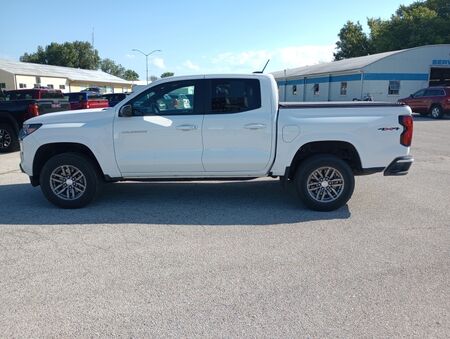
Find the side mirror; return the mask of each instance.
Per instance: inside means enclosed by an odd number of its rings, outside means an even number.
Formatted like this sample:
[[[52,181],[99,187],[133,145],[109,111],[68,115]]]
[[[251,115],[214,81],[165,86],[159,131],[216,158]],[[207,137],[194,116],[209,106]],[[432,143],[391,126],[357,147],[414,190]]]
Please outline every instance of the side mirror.
[[[122,106],[119,111],[119,116],[124,117],[129,117],[133,116],[133,109],[131,104],[127,104],[127,105]]]

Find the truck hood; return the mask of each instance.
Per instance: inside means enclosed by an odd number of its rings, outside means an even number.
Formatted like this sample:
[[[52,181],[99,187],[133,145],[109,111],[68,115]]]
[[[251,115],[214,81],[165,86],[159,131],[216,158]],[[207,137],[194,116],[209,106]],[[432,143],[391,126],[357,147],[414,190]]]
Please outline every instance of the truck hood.
[[[104,119],[104,118],[112,115],[115,109],[109,108],[106,109],[102,108],[95,108],[97,109],[74,110],[54,113],[50,113],[42,115],[29,119],[24,123],[30,124],[39,123],[43,124],[78,123],[85,123]]]

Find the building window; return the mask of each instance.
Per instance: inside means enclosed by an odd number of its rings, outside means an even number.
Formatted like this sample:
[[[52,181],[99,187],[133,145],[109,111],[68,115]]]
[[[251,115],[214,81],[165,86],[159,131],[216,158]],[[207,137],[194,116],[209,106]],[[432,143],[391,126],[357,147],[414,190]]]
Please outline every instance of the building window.
[[[292,95],[297,95],[297,85],[293,85],[292,90]]]
[[[47,84],[47,87],[50,89],[54,89],[54,88],[53,84]]]
[[[313,89],[314,96],[315,95],[319,95],[320,93],[320,89],[319,84],[314,84]]]
[[[41,83],[41,78],[38,76],[36,76],[36,84],[40,85]]]
[[[0,83],[0,89],[5,89],[6,87],[6,83]]]
[[[400,81],[389,81],[388,91],[388,95],[399,95],[400,85]]]
[[[24,89],[22,88],[27,88],[27,85],[24,83],[19,83],[19,88]]]
[[[346,96],[347,94],[347,82],[341,82],[340,91],[340,95],[342,96]]]
[[[59,85],[59,89],[64,90],[65,89],[65,85]]]

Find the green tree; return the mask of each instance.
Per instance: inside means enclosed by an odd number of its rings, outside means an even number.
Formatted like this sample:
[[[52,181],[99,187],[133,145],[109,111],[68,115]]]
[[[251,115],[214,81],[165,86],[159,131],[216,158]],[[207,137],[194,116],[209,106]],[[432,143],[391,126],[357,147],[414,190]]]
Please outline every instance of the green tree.
[[[388,20],[374,19],[375,18],[368,19],[368,24],[371,31],[370,37],[375,50],[377,53],[388,51],[415,47],[423,45],[434,44],[450,43],[450,2],[447,0],[429,0],[422,2],[415,2],[408,6],[400,6],[394,15]]]
[[[38,46],[36,53],[26,53],[20,57],[20,61],[35,63],[69,67],[87,69],[98,69],[100,58],[97,50],[93,48],[89,42],[77,41],[72,42],[66,42],[61,44],[53,42],[45,47]]]
[[[334,55],[336,61],[344,58],[360,56],[366,55],[372,53],[380,53],[388,51],[397,50],[431,44],[439,44],[450,43],[450,4],[449,0],[427,0],[423,1],[417,1],[407,6],[401,5],[393,15],[387,20],[383,20],[379,18],[368,18],[367,21],[370,31],[369,35],[365,35],[359,22],[355,24],[348,20],[338,35],[340,40],[336,44],[337,51]]]
[[[100,68],[102,71],[115,76],[123,78],[124,77],[125,69],[121,64],[117,64],[112,60],[108,58],[106,58],[101,60],[100,64]]]
[[[337,51],[334,55],[334,60],[339,60],[347,58],[356,57],[370,54],[371,50],[370,42],[367,36],[363,31],[362,27],[358,20],[356,24],[351,21],[347,21],[347,22],[340,31],[338,35],[339,39],[336,43],[336,47]]]
[[[172,72],[163,72],[165,73],[161,74],[161,78],[170,77],[170,76],[174,76],[174,73]]]
[[[134,81],[139,80],[139,74],[134,71],[130,69],[127,69],[124,73],[123,79],[130,81]]]

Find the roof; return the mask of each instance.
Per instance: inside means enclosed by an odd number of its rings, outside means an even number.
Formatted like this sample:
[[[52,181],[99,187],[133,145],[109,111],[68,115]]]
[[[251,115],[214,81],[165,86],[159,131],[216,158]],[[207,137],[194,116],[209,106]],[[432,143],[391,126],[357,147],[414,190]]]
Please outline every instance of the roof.
[[[106,83],[131,84],[131,82],[109,74],[99,70],[89,70],[66,67],[29,63],[0,59],[0,69],[4,71],[18,75],[46,76],[53,77],[66,78],[72,81],[86,81]]]
[[[381,53],[359,57],[345,59],[337,61],[290,69],[274,72],[272,73],[276,79],[283,78],[288,78],[301,76],[316,75],[320,74],[344,72],[359,70],[367,66],[387,57],[415,49],[442,46],[449,46],[447,45],[428,45],[426,46],[421,46],[409,49],[400,50]]]

